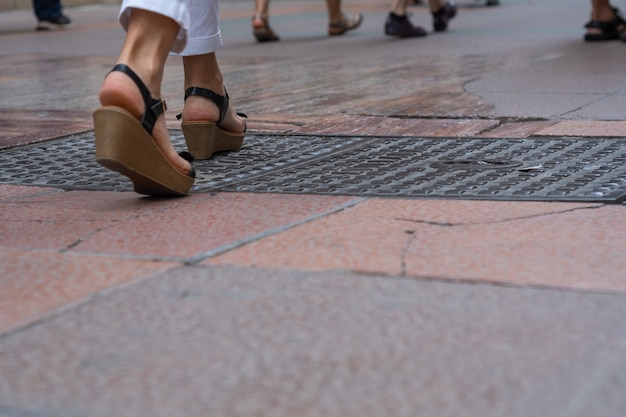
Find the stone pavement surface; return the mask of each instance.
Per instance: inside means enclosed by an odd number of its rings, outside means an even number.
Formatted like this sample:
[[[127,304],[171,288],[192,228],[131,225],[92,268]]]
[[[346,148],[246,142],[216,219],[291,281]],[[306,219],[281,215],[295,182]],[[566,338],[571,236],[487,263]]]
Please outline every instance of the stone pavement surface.
[[[0,417],[81,416],[491,416],[618,417],[626,414],[626,219],[623,204],[365,198],[352,196],[195,192],[181,199],[150,199],[130,192],[70,190],[0,183]],[[255,44],[250,31],[251,1],[222,2],[224,47],[218,54],[234,106],[249,114],[249,134],[409,136],[479,138],[573,137],[594,140],[626,137],[626,46],[619,42],[584,44],[582,26],[589,16],[589,3],[552,0],[538,2],[506,0],[497,8],[466,0],[447,32],[409,40],[388,39],[381,32],[389,4],[381,0],[345,1],[345,9],[365,12],[364,27],[343,37],[327,38],[324,2],[273,0],[271,22],[283,39],[278,44]],[[0,148],[4,150],[90,130],[101,79],[115,61],[123,37],[113,5],[67,9],[76,23],[71,31],[37,33],[29,10],[0,12]],[[168,124],[176,131],[175,115],[183,108],[180,59],[171,57],[166,70],[163,96],[169,101]],[[425,6],[414,6],[412,20],[430,29],[430,17]]]

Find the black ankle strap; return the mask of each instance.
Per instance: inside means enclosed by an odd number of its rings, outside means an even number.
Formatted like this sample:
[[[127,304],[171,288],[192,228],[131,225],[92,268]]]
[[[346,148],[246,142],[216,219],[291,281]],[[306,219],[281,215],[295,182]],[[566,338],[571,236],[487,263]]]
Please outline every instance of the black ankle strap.
[[[116,71],[122,72],[130,77],[139,89],[142,95],[144,103],[144,113],[141,120],[142,127],[151,135],[157,119],[167,109],[165,101],[152,98],[150,92],[138,75],[125,64],[117,64],[112,68],[111,72]]]
[[[223,121],[227,113],[228,108],[229,104],[229,98],[228,94],[225,89],[225,96],[220,95],[211,90],[200,87],[189,87],[185,92],[184,98],[185,100],[190,96],[201,96],[210,100],[214,102],[217,106],[219,110],[219,118],[216,122],[217,126]]]

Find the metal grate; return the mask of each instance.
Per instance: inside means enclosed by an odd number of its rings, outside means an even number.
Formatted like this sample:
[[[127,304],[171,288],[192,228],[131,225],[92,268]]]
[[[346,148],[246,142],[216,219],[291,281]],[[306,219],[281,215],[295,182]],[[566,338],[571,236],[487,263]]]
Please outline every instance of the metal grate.
[[[552,138],[507,139],[391,137],[356,137],[249,135],[241,151],[219,154],[209,160],[194,162],[198,175],[193,191],[198,192],[229,191],[328,194],[392,197],[478,199],[531,201],[578,201],[620,203],[626,200],[626,139]],[[51,141],[6,150],[0,153],[0,183],[53,186],[69,190],[133,190],[127,179],[96,164],[94,160],[93,132],[88,132]],[[180,130],[173,130],[172,137],[175,147],[181,150],[186,149]]]

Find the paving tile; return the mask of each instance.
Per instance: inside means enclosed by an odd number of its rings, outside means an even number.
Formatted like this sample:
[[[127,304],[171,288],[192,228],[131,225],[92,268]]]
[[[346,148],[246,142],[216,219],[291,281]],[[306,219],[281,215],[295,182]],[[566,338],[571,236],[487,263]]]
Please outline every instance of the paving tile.
[[[268,123],[285,123],[297,125],[301,126],[305,124],[315,122],[315,121],[325,117],[306,115],[293,114],[271,113],[266,114],[255,114],[250,116],[251,121],[255,122],[253,121]]]
[[[494,120],[448,119],[433,120],[429,119],[396,118],[369,116],[339,115],[330,116],[308,123],[296,130],[300,134],[336,134],[382,136],[447,136],[451,137],[462,136],[473,136],[483,131],[496,126],[498,122]]]
[[[601,114],[603,121],[622,121],[624,118],[624,114],[623,109],[626,105],[626,98],[622,95],[617,95],[613,96],[609,96],[602,100],[592,102],[586,106],[581,107],[570,113],[569,113],[567,118],[573,120],[584,120],[593,119],[594,115]],[[614,76],[617,77],[610,81],[611,76],[602,75],[603,81],[611,83],[611,81],[618,82],[620,69],[616,69]]]
[[[535,122],[522,122],[504,123],[493,129],[482,132],[477,136],[483,137],[496,138],[526,138],[540,131],[557,123],[556,121],[539,121]]]
[[[346,270],[432,278],[461,279],[495,282],[621,291],[626,289],[626,278],[622,272],[626,266],[626,244],[623,240],[623,232],[626,228],[622,207],[590,204],[486,202],[482,201],[405,201],[381,199],[371,199],[349,209],[267,238],[208,260],[207,265],[243,265],[317,270]]]
[[[560,212],[559,207],[554,207],[556,214],[499,222],[491,222],[460,227],[417,227],[414,232],[414,239],[405,252],[406,275],[427,276],[529,285],[607,291],[626,291],[626,276],[623,272],[626,267],[626,245],[622,235],[626,227],[622,207],[614,206],[604,207]],[[523,208],[511,208],[506,212],[514,218]]]
[[[46,187],[36,187],[15,185],[5,184],[0,184],[0,204],[3,204],[4,200],[10,199],[16,197],[28,196],[33,195],[41,194],[58,193],[63,191],[59,189]]]
[[[14,111],[0,110],[0,149],[20,145],[37,142],[43,140],[67,135],[93,129],[93,123],[91,117],[91,112],[64,111],[60,110],[54,111]]]
[[[251,132],[264,132],[323,135],[340,135],[397,136],[473,136],[497,126],[498,122],[494,120],[423,119],[352,115],[348,114],[320,116],[310,116],[283,114],[278,115],[263,114],[252,116],[247,123]]]
[[[626,137],[626,121],[560,121],[560,122],[536,132],[536,135],[543,136],[581,136],[604,137]]]
[[[298,130],[298,128],[307,123],[313,122],[319,118],[318,116],[306,116],[282,114],[256,114],[250,116],[247,120],[248,131],[251,133],[291,133]]]
[[[15,198],[0,200],[3,210],[0,211],[0,234],[2,238],[2,246],[11,248],[30,249],[64,250],[80,242],[94,233],[101,233],[108,228],[127,220],[136,218],[147,207],[154,209],[164,203],[156,201],[153,205],[146,204],[146,199],[138,198],[136,193],[92,192],[61,192],[57,191],[45,194],[28,192]]]
[[[38,319],[59,309],[72,306],[81,300],[119,284],[140,279],[150,274],[167,270],[178,265],[174,263],[143,260],[119,259],[96,256],[84,256],[47,252],[23,251],[0,248],[0,334]]]
[[[312,273],[249,268],[182,267],[97,298],[29,328],[0,338],[0,413],[10,416],[167,417],[245,416],[352,417],[478,416],[483,417],[573,416],[620,417],[626,406],[626,371],[623,358],[626,354],[625,294],[602,294],[421,281],[340,272]]]
[[[484,121],[449,119],[439,120],[404,118],[393,118],[374,116],[346,115],[316,116],[281,115],[256,115],[249,120],[250,131],[264,132],[325,135],[344,135],[393,136],[451,136],[466,135],[471,136],[497,125],[497,121]]]
[[[132,210],[122,210],[116,222],[83,238],[72,250],[79,252],[118,254],[145,256],[180,257],[187,258],[200,255],[205,252],[215,251],[224,246],[237,245],[260,234],[334,210],[353,200],[353,197],[232,193],[221,193],[217,195],[203,194],[195,194],[182,199],[160,201],[153,203],[148,199],[140,203],[129,201],[127,196],[122,199],[120,203],[132,206]],[[113,208],[115,201],[102,201],[100,205],[94,208],[95,212],[107,211]],[[130,198],[137,199],[135,195]]]
[[[354,197],[285,195],[226,193],[214,196],[209,194],[193,194],[185,198],[171,199],[154,199],[142,197],[133,192],[99,192],[75,191],[47,195],[29,194],[0,202],[4,206],[0,213],[0,236],[5,247],[24,249],[70,250],[76,252],[145,256],[188,257],[241,241],[261,233],[332,210],[354,199]]]
[[[287,123],[275,123],[252,121],[248,121],[247,124],[249,133],[265,133],[282,134],[291,133],[298,130],[298,126],[293,124]]]
[[[370,203],[363,203],[358,206],[333,216],[325,217],[316,221],[267,238],[209,260],[204,263],[212,265],[243,265],[264,267],[287,268],[322,271],[327,270],[354,270],[376,272],[399,275],[403,272],[400,258],[407,244],[407,238],[397,222],[386,213],[378,217],[369,210]]]

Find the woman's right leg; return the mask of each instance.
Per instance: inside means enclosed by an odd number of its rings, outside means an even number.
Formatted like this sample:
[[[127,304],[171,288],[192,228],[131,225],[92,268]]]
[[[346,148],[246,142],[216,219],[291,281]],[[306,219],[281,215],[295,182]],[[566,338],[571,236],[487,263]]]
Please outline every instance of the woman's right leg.
[[[135,72],[147,87],[152,97],[157,99],[161,99],[161,85],[165,63],[169,53],[176,40],[180,30],[179,24],[170,18],[150,11],[134,8],[130,13],[125,40],[117,62],[125,64]],[[125,73],[113,71],[107,75],[101,88],[99,96],[100,101],[103,106],[116,106],[125,109],[138,119],[141,119],[145,111],[143,98],[135,83]],[[161,115],[155,122],[152,137],[168,159],[176,168],[185,173],[190,171],[190,163],[178,155],[171,143],[166,125],[165,118]]]
[[[185,76],[185,90],[191,87],[198,87],[210,90],[222,96],[226,95],[223,78],[215,53],[214,52],[200,55],[186,56],[183,57]],[[194,121],[210,121],[214,122],[220,119],[220,110],[215,103],[200,96],[191,96],[186,99],[182,115],[182,120],[187,122]],[[220,124],[224,129],[233,132],[244,132],[246,125],[244,119],[235,112],[234,108],[231,103],[228,107],[223,120]]]

